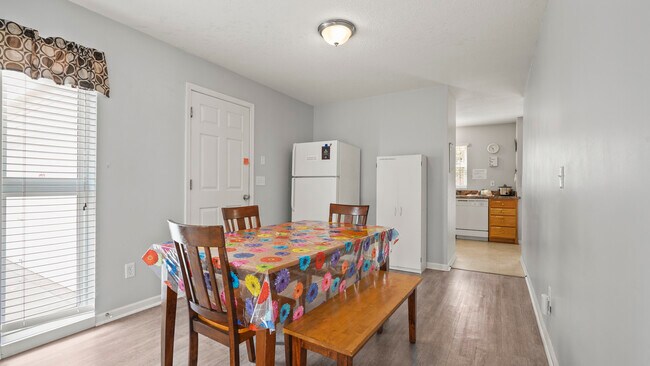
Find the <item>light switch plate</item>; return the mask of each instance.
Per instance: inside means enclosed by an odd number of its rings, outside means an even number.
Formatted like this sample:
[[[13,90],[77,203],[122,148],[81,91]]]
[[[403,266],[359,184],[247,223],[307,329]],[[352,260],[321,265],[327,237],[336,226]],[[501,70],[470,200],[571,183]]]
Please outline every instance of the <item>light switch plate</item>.
[[[125,264],[124,272],[125,279],[131,278],[135,277],[135,265],[133,262]]]
[[[256,176],[255,179],[255,185],[258,186],[264,186],[266,184],[265,180],[265,176]]]

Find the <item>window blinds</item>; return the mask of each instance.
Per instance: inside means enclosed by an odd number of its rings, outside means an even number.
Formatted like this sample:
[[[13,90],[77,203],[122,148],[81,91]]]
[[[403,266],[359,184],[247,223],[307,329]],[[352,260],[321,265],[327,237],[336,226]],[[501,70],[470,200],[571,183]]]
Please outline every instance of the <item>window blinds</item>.
[[[18,72],[2,71],[2,157],[1,198],[0,341],[4,344],[17,332],[75,315],[94,311],[95,279],[96,138],[97,93],[55,85],[47,79],[33,80]]]

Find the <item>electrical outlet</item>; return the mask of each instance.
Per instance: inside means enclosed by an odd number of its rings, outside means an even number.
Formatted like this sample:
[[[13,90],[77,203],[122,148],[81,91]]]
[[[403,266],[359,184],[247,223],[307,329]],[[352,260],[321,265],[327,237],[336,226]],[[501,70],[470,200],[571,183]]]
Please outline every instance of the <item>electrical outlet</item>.
[[[126,263],[124,269],[124,273],[125,279],[131,278],[135,277],[135,264],[133,263]]]
[[[493,180],[491,181],[490,182],[490,186],[493,187],[495,186],[495,181]]]
[[[552,305],[551,290],[551,286],[548,286],[548,288],[547,293],[543,294],[541,294],[541,305],[540,303],[541,310],[543,315],[548,316],[552,314]]]
[[[261,165],[265,165],[266,163],[266,158],[263,154],[260,158],[260,163]]]

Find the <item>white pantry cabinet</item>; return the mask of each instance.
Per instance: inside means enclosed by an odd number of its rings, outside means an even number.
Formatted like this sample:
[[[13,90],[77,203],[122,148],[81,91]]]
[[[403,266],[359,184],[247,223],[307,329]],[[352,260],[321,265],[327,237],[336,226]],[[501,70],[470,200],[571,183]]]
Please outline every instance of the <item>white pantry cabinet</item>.
[[[426,267],[427,206],[426,155],[405,155],[403,156],[386,156],[377,158],[377,225],[396,228],[399,233],[399,240],[392,250],[389,264],[391,269],[422,273]]]

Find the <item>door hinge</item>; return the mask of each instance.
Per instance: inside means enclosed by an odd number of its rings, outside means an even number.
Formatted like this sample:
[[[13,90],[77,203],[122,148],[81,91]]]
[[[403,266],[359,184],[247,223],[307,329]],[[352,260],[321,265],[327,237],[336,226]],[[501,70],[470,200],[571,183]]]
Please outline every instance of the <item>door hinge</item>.
[[[193,118],[193,107],[190,107],[190,118]]]
[[[189,181],[189,189],[192,190],[193,186],[193,182],[191,178]]]

